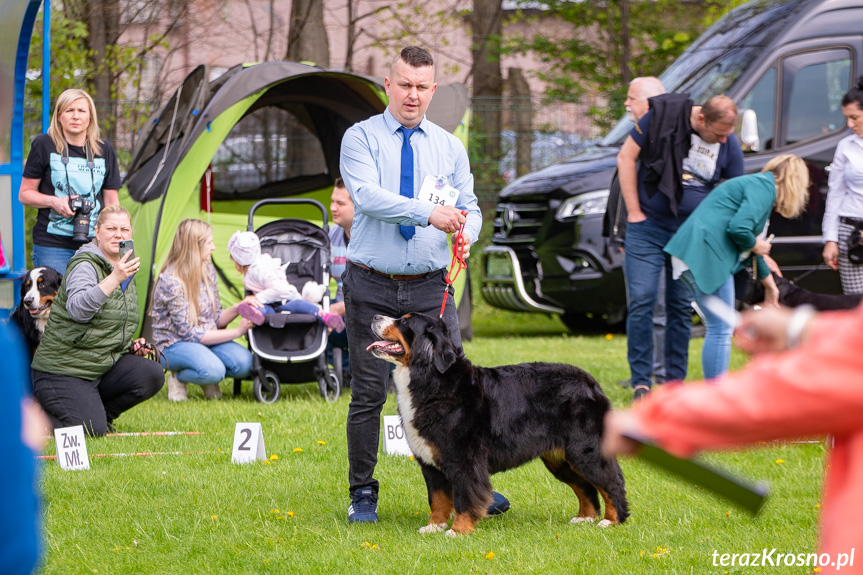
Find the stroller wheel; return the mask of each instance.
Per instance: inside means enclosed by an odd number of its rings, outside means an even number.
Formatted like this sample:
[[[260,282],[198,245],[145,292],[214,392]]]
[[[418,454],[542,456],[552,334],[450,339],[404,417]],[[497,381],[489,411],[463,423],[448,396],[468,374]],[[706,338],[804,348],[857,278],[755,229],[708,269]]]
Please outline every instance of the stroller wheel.
[[[278,376],[274,373],[265,369],[260,375],[255,377],[253,385],[253,392],[256,399],[260,402],[269,404],[275,402],[280,395],[280,382]]]
[[[340,382],[334,370],[332,369],[326,369],[319,378],[318,382],[320,395],[328,402],[334,402],[339,398],[341,391],[341,387]]]

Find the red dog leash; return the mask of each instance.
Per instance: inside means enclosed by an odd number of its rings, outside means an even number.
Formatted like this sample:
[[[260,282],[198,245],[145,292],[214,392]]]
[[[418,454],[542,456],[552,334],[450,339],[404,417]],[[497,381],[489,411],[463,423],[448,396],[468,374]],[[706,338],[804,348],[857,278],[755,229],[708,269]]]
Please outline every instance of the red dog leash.
[[[464,248],[463,239],[465,224],[461,224],[460,228],[455,237],[452,252],[452,257],[451,264],[445,279],[446,285],[442,304],[439,317],[442,319],[446,305],[449,287],[454,282],[461,270],[467,267],[463,254]],[[467,216],[467,211],[462,210],[462,214]]]

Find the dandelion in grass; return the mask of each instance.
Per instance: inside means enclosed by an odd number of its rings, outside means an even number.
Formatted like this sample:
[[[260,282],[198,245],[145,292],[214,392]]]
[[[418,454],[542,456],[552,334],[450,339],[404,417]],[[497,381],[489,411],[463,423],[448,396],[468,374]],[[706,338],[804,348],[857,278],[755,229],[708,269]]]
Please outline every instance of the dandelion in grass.
[[[326,445],[326,442],[322,440],[319,440],[317,441],[318,445]]]
[[[270,512],[274,514],[278,514],[280,513],[279,509],[274,509]]]
[[[815,509],[820,509],[820,504],[815,504]]]
[[[290,517],[294,517],[295,515],[295,513],[291,511],[289,511],[288,513],[287,511],[287,516]]]
[[[611,340],[614,338],[613,334],[609,333],[608,332],[605,336],[605,339],[610,341]]]
[[[784,460],[782,459],[778,459],[774,462],[777,464],[783,464],[784,462]]]
[[[660,557],[669,553],[669,549],[665,548],[660,547],[662,546],[657,546],[656,550],[653,554],[653,558],[655,559]]]
[[[486,554],[485,558],[489,560],[490,560],[494,559],[495,555],[494,552],[490,552]]]
[[[272,454],[269,459],[272,460],[278,460],[279,458],[277,454]]]
[[[218,518],[218,516],[216,515],[211,515],[211,519],[213,520],[217,520]]]
[[[299,447],[293,449],[293,453],[298,453],[303,452],[303,449]]]

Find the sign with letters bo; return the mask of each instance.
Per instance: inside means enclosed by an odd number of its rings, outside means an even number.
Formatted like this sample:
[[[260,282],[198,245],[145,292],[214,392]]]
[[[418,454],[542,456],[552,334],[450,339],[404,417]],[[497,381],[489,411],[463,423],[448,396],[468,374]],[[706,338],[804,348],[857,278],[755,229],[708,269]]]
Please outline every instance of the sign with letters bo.
[[[412,456],[412,452],[407,441],[407,440],[400,415],[389,415],[383,417],[384,437],[384,451],[389,454],[394,455],[399,455]]]
[[[85,439],[84,429],[82,425],[72,427],[60,428],[55,429],[54,432],[56,447],[56,459],[60,466],[64,470],[69,470],[90,469],[89,459]]]
[[[242,423],[238,422],[235,427],[235,431],[232,454],[232,463],[247,463],[259,460],[266,460],[266,454],[265,450],[261,424],[259,423]]]

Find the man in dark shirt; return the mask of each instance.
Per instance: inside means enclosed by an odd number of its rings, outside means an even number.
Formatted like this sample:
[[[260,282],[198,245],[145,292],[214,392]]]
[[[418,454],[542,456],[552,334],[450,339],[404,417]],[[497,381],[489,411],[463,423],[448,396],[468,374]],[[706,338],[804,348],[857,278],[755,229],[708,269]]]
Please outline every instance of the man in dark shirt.
[[[624,262],[629,302],[627,322],[628,357],[635,400],[650,392],[653,345],[651,333],[653,312],[657,296],[660,273],[664,270],[666,282],[666,375],[669,380],[683,380],[687,374],[692,295],[681,281],[673,279],[671,265],[662,249],[681,224],[717,183],[744,174],[742,150],[733,133],[737,118],[737,106],[726,96],[714,96],[702,106],[696,106],[683,94],[664,94],[650,99],[650,110],[641,118],[623,144],[617,160],[621,191],[628,212],[625,258]]]

